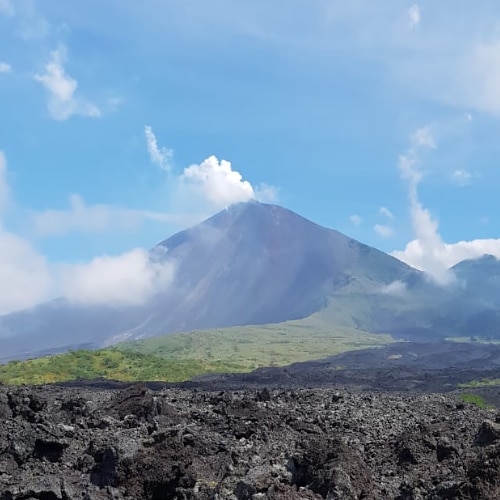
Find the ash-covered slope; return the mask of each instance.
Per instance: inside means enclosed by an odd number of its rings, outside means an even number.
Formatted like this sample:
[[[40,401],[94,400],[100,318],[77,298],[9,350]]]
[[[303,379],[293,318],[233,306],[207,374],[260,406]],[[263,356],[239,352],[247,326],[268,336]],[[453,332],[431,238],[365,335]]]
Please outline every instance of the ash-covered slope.
[[[343,290],[367,293],[377,293],[392,282],[409,279],[420,274],[391,256],[362,244],[336,231],[323,228],[282,207],[254,202],[233,205],[197,226],[174,235],[158,246],[167,249],[166,258],[175,265],[174,282],[143,306],[120,308],[74,306],[63,300],[54,301],[29,310],[8,315],[0,319],[0,359],[85,346],[95,347],[127,338],[136,338],[202,328],[273,323],[305,317],[325,307],[333,294]]]
[[[355,282],[364,291],[378,290],[396,280],[403,279],[416,272],[396,259],[347,237],[339,232],[321,227],[282,207],[253,202],[233,206],[194,228],[176,235],[160,244],[168,249],[168,254],[177,264],[175,292],[179,301],[174,317],[168,318],[167,330],[182,330],[204,327],[275,323],[305,317],[324,307],[331,294]],[[160,300],[171,300],[172,294],[170,289]]]

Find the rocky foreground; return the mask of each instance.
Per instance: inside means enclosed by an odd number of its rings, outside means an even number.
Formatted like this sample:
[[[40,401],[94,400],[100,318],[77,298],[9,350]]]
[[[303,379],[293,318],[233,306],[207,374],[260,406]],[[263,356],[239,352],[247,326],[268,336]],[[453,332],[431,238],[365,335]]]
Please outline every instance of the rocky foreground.
[[[215,392],[175,389],[151,391],[141,384],[120,390],[65,387],[0,388],[0,500],[155,499],[436,499],[448,498],[500,499],[500,424],[496,422],[496,412],[463,403],[451,395],[411,395],[324,389],[229,391]]]

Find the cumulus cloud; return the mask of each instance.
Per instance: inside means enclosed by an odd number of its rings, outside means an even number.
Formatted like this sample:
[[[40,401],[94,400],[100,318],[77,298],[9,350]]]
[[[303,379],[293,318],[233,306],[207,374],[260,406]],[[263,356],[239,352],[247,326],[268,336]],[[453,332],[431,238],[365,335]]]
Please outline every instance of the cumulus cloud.
[[[151,162],[167,172],[171,171],[171,163],[173,155],[173,150],[158,146],[157,139],[153,131],[151,126],[145,126],[144,129],[146,139],[147,147]]]
[[[407,12],[409,25],[411,29],[416,29],[419,25],[421,21],[421,13],[420,8],[418,4],[413,4],[408,10]]]
[[[460,187],[464,187],[470,183],[473,177],[473,175],[470,171],[463,169],[457,169],[452,172],[451,177],[452,181],[457,185]]]
[[[393,228],[387,225],[379,224],[375,224],[374,227],[374,231],[380,236],[384,238],[389,238],[393,236],[394,234]]]
[[[164,251],[149,252],[143,249],[136,249],[117,256],[100,256],[87,263],[73,264],[56,263],[51,265],[42,254],[27,240],[5,229],[1,217],[9,202],[10,194],[7,179],[7,162],[4,154],[0,150],[0,283],[9,285],[0,287],[0,314],[5,314],[20,309],[27,308],[60,295],[73,303],[85,305],[137,305],[141,304],[169,285],[174,274],[174,264],[167,259]],[[52,234],[58,231],[68,231],[81,226],[90,231],[100,227],[99,218],[104,218],[106,224],[125,223],[129,218],[129,213],[114,213],[109,206],[86,206],[81,198],[75,195],[72,199],[72,208],[68,213],[61,211],[46,212],[39,220],[39,231]],[[151,218],[161,217],[165,214],[148,213]],[[111,215],[106,213],[111,210]]]
[[[210,156],[199,164],[194,164],[184,169],[179,176],[172,176],[172,166],[173,150],[159,146],[156,136],[150,126],[145,126],[145,135],[147,148],[151,162],[169,174],[169,180],[178,186],[177,198],[189,199],[192,205],[204,206],[208,203],[210,209],[215,210],[223,208],[234,203],[248,201],[254,199],[262,202],[275,203],[278,199],[278,188],[264,183],[254,186],[248,181],[243,179],[242,174],[233,168],[231,162],[223,159],[219,161],[216,156]]]
[[[48,92],[48,109],[51,116],[57,120],[65,120],[75,115],[78,115],[95,118],[101,116],[101,112],[97,106],[76,95],[78,85],[77,81],[66,73],[64,66],[66,59],[66,50],[64,46],[60,46],[57,50],[51,52],[51,56],[50,60],[46,65],[44,74],[35,74],[34,79],[42,84]]]
[[[399,259],[416,268],[427,272],[440,284],[446,284],[455,279],[449,268],[462,260],[479,257],[487,253],[500,257],[500,239],[480,239],[469,241],[462,241],[452,244],[444,242],[439,232],[439,227],[429,210],[423,207],[419,200],[418,193],[418,187],[423,175],[418,166],[420,159],[420,155],[423,149],[434,149],[436,145],[429,128],[425,127],[412,135],[410,149],[400,157],[399,164],[402,177],[408,181],[408,187],[412,222],[415,238],[407,244],[405,250],[392,252],[392,255]]]
[[[87,305],[132,306],[141,305],[171,283],[174,275],[174,266],[172,262],[155,259],[148,251],[141,249],[135,249],[131,251],[118,256],[103,256],[95,258],[89,263],[64,266],[61,271],[62,281],[62,291],[65,297],[72,303]]]
[[[5,62],[1,61],[0,62],[0,73],[8,73],[12,71],[12,69],[11,65]]]
[[[211,156],[199,164],[195,164],[190,166],[185,169],[181,177],[181,181],[186,185],[198,192],[215,208],[222,208],[237,202],[242,202],[251,200],[256,198],[255,192],[250,182],[246,181],[238,171],[233,170],[230,162],[225,160],[219,161],[215,156]]]
[[[354,214],[349,217],[350,222],[355,226],[359,226],[362,222],[362,218],[358,215]]]
[[[4,284],[0,288],[0,315],[19,309],[30,307],[48,298],[52,289],[52,282],[48,264],[45,258],[26,240],[5,230],[0,225],[0,283]]]
[[[429,270],[429,260],[440,263],[441,267],[447,269],[466,259],[473,259],[478,258],[486,254],[490,254],[500,259],[500,239],[477,239],[468,241],[460,241],[452,244],[441,242],[433,247],[426,246],[419,240],[414,240],[408,243],[404,251],[397,252],[393,252],[394,256],[418,269],[425,270]]]

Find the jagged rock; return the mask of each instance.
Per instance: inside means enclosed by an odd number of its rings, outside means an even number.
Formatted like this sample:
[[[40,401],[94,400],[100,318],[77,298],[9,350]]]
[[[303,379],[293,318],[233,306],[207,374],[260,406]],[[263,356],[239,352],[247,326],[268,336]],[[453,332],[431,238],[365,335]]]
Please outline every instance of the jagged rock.
[[[480,446],[486,446],[492,444],[496,442],[500,439],[500,424],[493,422],[489,420],[485,420],[482,424],[476,437],[476,444]]]
[[[443,498],[500,499],[500,426],[491,410],[460,403],[452,395],[373,393],[364,391],[335,389],[263,389],[208,391],[174,388],[152,391],[141,383],[124,388],[59,387],[55,386],[12,388],[0,386],[0,500],[98,500],[175,499],[182,500],[416,499],[437,500]]]

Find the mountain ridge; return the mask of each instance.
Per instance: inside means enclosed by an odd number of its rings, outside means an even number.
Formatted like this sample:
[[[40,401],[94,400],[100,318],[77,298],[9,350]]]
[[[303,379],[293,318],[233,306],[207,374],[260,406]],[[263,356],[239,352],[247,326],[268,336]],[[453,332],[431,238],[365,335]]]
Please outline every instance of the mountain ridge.
[[[41,352],[60,351],[80,347],[101,347],[125,340],[190,330],[243,325],[260,325],[317,316],[326,324],[344,326],[372,332],[381,332],[405,338],[419,336],[426,338],[441,337],[455,331],[464,335],[468,318],[482,314],[496,325],[497,317],[491,317],[492,305],[479,300],[477,306],[470,298],[471,293],[459,287],[446,289],[433,284],[426,275],[393,257],[332,229],[325,228],[283,207],[254,201],[230,206],[200,224],[179,232],[152,248],[151,254],[175,265],[174,282],[143,305],[123,308],[79,306],[61,300],[43,304],[31,310],[14,313],[0,318],[0,349],[4,360],[18,356],[26,357]]]

